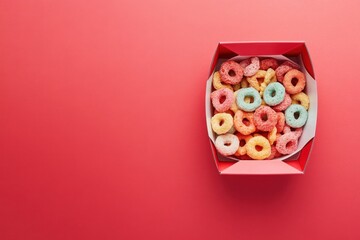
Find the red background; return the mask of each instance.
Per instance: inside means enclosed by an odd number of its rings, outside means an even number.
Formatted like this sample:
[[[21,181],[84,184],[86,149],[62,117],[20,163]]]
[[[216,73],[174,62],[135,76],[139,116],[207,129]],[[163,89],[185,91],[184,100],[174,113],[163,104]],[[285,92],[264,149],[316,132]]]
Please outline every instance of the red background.
[[[219,1],[162,0],[141,2],[135,1],[65,0],[61,1],[29,0],[19,1],[0,1],[0,239],[276,239],[359,239],[360,195],[358,127],[360,116],[358,112],[360,39],[358,29],[360,22],[358,1]],[[238,41],[243,40],[305,40],[311,55],[319,88],[319,108],[317,136],[305,176],[220,176],[217,172],[211,154],[206,132],[204,106],[205,84],[212,56],[219,41]]]

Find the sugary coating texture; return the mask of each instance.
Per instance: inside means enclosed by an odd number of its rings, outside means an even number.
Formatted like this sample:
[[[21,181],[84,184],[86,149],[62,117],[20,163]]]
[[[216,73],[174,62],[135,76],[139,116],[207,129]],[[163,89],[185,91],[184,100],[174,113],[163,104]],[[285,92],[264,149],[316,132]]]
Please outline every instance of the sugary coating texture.
[[[243,76],[243,70],[241,66],[237,63],[234,61],[227,61],[223,63],[222,62],[220,69],[220,73],[221,81],[228,84],[235,84],[240,83],[241,80]]]
[[[235,156],[241,156],[246,154],[246,146],[247,142],[253,137],[250,135],[242,135],[241,133],[237,133],[236,136],[238,137],[239,141],[239,147],[236,153],[235,152]]]
[[[277,128],[277,133],[283,132],[285,125],[285,116],[283,112],[276,112],[277,116],[277,122],[275,127]]]
[[[285,120],[287,125],[294,128],[299,128],[305,125],[306,122],[308,117],[308,113],[305,108],[301,105],[297,104],[292,104],[286,109],[285,114]],[[256,121],[255,124],[256,126]]]
[[[269,83],[272,82],[276,82],[276,79],[275,72],[272,68],[268,68],[265,75],[264,80],[260,85],[260,95],[262,96],[264,91]]]
[[[298,93],[293,95],[291,95],[292,103],[295,104],[299,104],[303,106],[307,111],[309,108],[310,101],[308,95],[303,92]]]
[[[293,132],[290,127],[291,126],[285,125],[283,133],[284,131],[284,133],[288,133],[290,132],[295,134],[296,138],[300,138],[301,134],[302,136],[303,128],[296,128]]]
[[[251,60],[252,59],[248,58],[243,60],[238,64],[244,69],[249,65],[251,64]]]
[[[240,133],[244,135],[248,135],[256,131],[256,126],[255,128],[253,113],[248,113],[241,110],[239,110],[235,113],[234,120],[234,125],[236,130]]]
[[[233,87],[229,84],[223,84],[221,81],[220,77],[220,73],[217,71],[216,71],[213,76],[213,87],[217,90],[223,88],[230,88],[228,89],[233,90]]]
[[[290,106],[292,101],[290,95],[286,93],[285,92],[285,96],[283,101],[279,104],[272,107],[274,111],[280,112],[285,110]]]
[[[233,126],[233,118],[230,114],[226,113],[216,113],[211,119],[211,125],[214,132],[218,134],[224,134],[230,131]]]
[[[221,89],[215,90],[216,91],[212,92],[210,96],[212,101],[212,104],[217,111],[220,112],[224,112],[230,109],[231,106],[235,99],[233,93],[230,89],[224,88]],[[223,97],[225,101],[221,102],[221,100]]]
[[[258,57],[252,57],[251,60],[251,64],[250,64],[244,68],[244,76],[253,76],[260,68],[260,62]]]
[[[277,122],[277,115],[275,111],[268,106],[261,106],[255,110],[254,117],[254,122],[257,129],[261,131],[271,131],[275,126]]]
[[[298,138],[292,133],[285,133],[277,139],[276,144],[276,148],[279,153],[284,154],[290,154],[294,152],[297,148],[298,144]]]
[[[230,111],[232,110],[228,110],[223,113],[227,113],[233,116],[234,116],[234,112]],[[214,111],[214,115],[218,113],[221,113],[219,112],[218,112],[215,108]]]
[[[250,87],[248,88],[241,88],[237,94],[236,101],[237,105],[239,108],[240,109],[247,112],[251,112],[253,111],[261,105],[261,98],[259,92],[254,89],[255,88]],[[251,97],[253,98],[253,102],[251,103],[247,103],[245,100],[246,97]]]
[[[281,64],[284,65],[285,65],[290,67],[294,69],[300,70],[300,66],[297,64],[293,62],[287,60]]]
[[[284,100],[285,96],[285,90],[284,86],[280,83],[276,82],[272,83],[270,83],[265,89],[263,97],[264,101],[270,106],[275,106],[279,104]]]
[[[274,145],[272,144],[276,141],[277,129],[275,126],[268,134],[268,137],[267,137],[269,141],[270,145]]]
[[[270,68],[275,69],[279,66],[277,60],[273,58],[267,58],[260,61],[260,69],[263,70],[268,70]]]
[[[284,78],[284,75],[289,71],[294,68],[291,67],[286,65],[281,65],[275,70],[276,74],[277,80],[282,83]]]
[[[215,146],[219,153],[225,156],[229,156],[234,154],[238,149],[239,144],[239,140],[235,135],[231,134],[227,134],[223,135],[219,135],[216,139],[215,142]]]
[[[290,94],[295,94],[301,92],[305,87],[306,81],[305,76],[302,72],[298,71],[300,70],[292,69],[285,74],[283,82],[286,92]],[[293,79],[297,79],[295,86],[293,85],[292,81]]]
[[[262,78],[264,79],[266,75],[266,71],[262,70],[257,71],[253,76],[250,77],[247,77],[247,80],[251,87],[255,88],[258,91],[260,91],[260,86],[259,79]]]
[[[261,136],[255,136],[250,139],[249,140],[246,145],[246,151],[247,155],[251,157],[253,159],[260,160],[265,159],[269,157],[271,153],[271,146],[269,142],[265,137]],[[262,150],[257,150],[256,146],[260,147],[261,149]]]

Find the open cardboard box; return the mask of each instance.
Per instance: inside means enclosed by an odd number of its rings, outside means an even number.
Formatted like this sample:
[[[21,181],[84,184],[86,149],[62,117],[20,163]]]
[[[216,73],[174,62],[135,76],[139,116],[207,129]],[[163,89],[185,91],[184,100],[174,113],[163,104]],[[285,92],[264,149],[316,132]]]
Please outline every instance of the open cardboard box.
[[[303,174],[312,149],[316,126],[317,112],[317,90],[313,67],[312,66],[309,53],[304,42],[221,42],[218,45],[212,61],[208,80],[206,86],[206,119],[208,132],[212,153],[217,167],[220,174],[290,174]],[[267,57],[272,57],[285,60],[291,60],[301,66],[301,70],[305,73],[307,81],[305,91],[308,95],[310,99],[310,107],[308,111],[309,114],[307,122],[303,130],[303,134],[299,140],[298,150],[292,154],[271,160],[241,160],[234,158],[221,156],[217,151],[214,145],[215,135],[212,130],[210,121],[213,114],[213,109],[210,99],[210,94],[212,90],[212,74],[220,68],[221,63],[229,59],[233,59],[238,61],[252,56]]]

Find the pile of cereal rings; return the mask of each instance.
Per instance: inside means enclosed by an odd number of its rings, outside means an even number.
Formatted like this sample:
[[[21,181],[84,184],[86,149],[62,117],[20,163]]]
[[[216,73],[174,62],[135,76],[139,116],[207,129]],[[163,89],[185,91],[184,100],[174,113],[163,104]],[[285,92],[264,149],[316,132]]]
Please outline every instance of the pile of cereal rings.
[[[292,153],[297,150],[299,140],[308,117],[309,98],[304,91],[306,84],[305,75],[297,64],[289,61],[280,62],[273,58],[260,59],[256,57],[252,57],[238,62],[229,60],[221,64],[220,69],[213,74],[213,90],[211,94],[211,101],[214,108],[214,114],[211,119],[212,130],[216,133],[215,146],[219,153],[225,156],[233,156],[239,159],[246,160],[254,159],[259,160],[276,158]]]

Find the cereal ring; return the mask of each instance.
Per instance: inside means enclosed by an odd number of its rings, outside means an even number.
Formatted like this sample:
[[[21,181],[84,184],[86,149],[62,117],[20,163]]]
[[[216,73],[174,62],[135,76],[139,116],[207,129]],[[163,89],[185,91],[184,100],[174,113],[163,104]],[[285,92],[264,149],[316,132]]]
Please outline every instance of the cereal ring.
[[[263,70],[268,70],[270,68],[274,69],[274,70],[279,66],[277,60],[273,58],[267,58],[260,61],[260,69]]]
[[[238,137],[239,141],[239,147],[236,153],[235,152],[235,156],[241,156],[246,154],[246,143],[253,137],[250,135],[242,135],[241,133],[237,133],[236,136]]]
[[[308,95],[307,96],[304,92],[300,92],[300,93],[295,94],[291,96],[292,102],[294,104],[299,104],[303,106],[306,110],[308,110],[310,102]]]
[[[255,110],[254,117],[254,122],[257,129],[263,131],[271,131],[275,126],[277,122],[277,116],[275,111],[268,106],[261,106]]]
[[[210,98],[211,96],[212,103],[215,109],[219,112],[224,112],[228,110],[231,106],[234,101],[234,96],[232,91],[226,88],[221,88],[223,89],[216,90],[213,92],[212,92]]]
[[[223,63],[222,62],[220,69],[220,73],[221,81],[225,83],[231,84],[235,84],[240,83],[241,80],[243,76],[243,70],[239,64],[234,61],[227,61]]]
[[[302,135],[303,129],[304,128],[296,128],[293,132],[290,127],[291,126],[285,125],[284,129],[284,133],[290,133],[288,132],[294,133],[297,138],[298,138]]]
[[[238,64],[244,69],[249,65],[251,64],[251,60],[252,59],[248,58],[243,60]]]
[[[281,64],[284,65],[285,65],[290,67],[294,69],[300,70],[300,66],[297,64],[291,61],[287,61],[289,60],[286,61]]]
[[[230,114],[226,113],[217,113],[219,114],[215,114],[211,119],[211,125],[214,132],[218,134],[224,134],[230,131],[233,125],[233,118]]]
[[[276,140],[277,128],[275,127],[268,133],[268,137],[267,137],[269,141],[270,145],[274,145],[273,144]]]
[[[273,145],[271,147],[271,152],[270,156],[265,159],[269,160],[274,159],[277,153],[276,147]]]
[[[270,156],[271,154],[271,146],[269,142],[265,137],[261,136],[256,136],[249,139],[249,140],[246,145],[246,151],[247,155],[251,157],[252,159],[261,160],[266,158]],[[260,150],[257,149],[257,145],[259,149],[260,147]]]
[[[254,122],[253,113],[249,113],[239,110],[235,113],[234,120],[234,125],[236,130],[240,133],[244,135],[248,135],[256,131],[256,126],[255,128]]]
[[[239,144],[239,140],[235,135],[231,134],[226,134],[224,135],[220,135],[216,138],[215,142],[215,146],[219,153],[225,156],[233,155],[238,149]]]
[[[263,97],[265,102],[270,106],[274,106],[279,104],[284,100],[285,94],[285,90],[284,86],[280,83],[276,82],[272,83],[270,83],[266,88],[264,92],[264,96]]]
[[[286,65],[281,65],[275,70],[276,74],[277,80],[282,83],[284,78],[284,75],[289,71],[294,68],[291,67]]]
[[[234,116],[234,112],[230,111],[232,110],[228,110],[223,113],[227,113],[231,115],[232,116]],[[218,112],[215,108],[214,110],[214,115],[219,113],[221,112]]]
[[[244,88],[240,89],[238,93],[237,92],[236,102],[239,108],[247,112],[251,112],[253,111],[261,105],[261,98],[259,92],[257,92],[254,88],[250,87],[248,88]],[[248,97],[252,98],[253,101],[248,103],[245,100],[246,97]]]
[[[277,133],[279,133],[283,131],[285,126],[285,117],[284,113],[280,112],[275,113],[277,114],[277,123],[275,127],[277,128]]]
[[[239,109],[236,103],[236,101],[234,101],[231,106],[230,109],[233,113],[236,113]],[[239,90],[238,90],[234,92],[234,99],[238,98],[237,97],[237,93],[238,95]]]
[[[256,72],[256,74],[251,77],[248,77],[247,80],[251,87],[255,88],[258,91],[260,91],[260,83],[258,83],[262,80],[260,79],[264,79],[266,74],[266,71],[262,70],[260,70]]]
[[[252,57],[251,60],[251,64],[250,64],[244,68],[244,76],[253,76],[260,68],[260,62],[258,57]]]
[[[264,79],[265,80],[261,83],[260,88],[260,95],[262,96],[265,89],[270,82],[276,82],[276,80],[275,71],[271,68],[269,68],[266,72]]]
[[[299,128],[305,125],[306,122],[308,117],[308,113],[305,108],[301,105],[297,104],[292,104],[286,109],[285,114],[285,120],[287,125],[294,128]],[[256,126],[256,121],[255,124]]]
[[[280,112],[286,110],[291,104],[291,98],[289,94],[285,93],[285,95],[284,99],[281,103],[277,105],[272,107],[274,111]]]
[[[305,76],[303,73],[298,70],[294,69],[292,69],[285,74],[283,81],[284,86],[287,93],[291,94],[295,94],[301,92],[304,88],[306,83]]]
[[[220,77],[220,73],[217,71],[216,71],[213,76],[213,87],[217,90],[223,88],[227,88],[231,90],[233,90],[232,86],[228,84],[223,84],[221,81]]]
[[[292,153],[297,149],[298,143],[297,137],[292,133],[285,133],[277,139],[276,144],[277,145],[275,145],[278,152],[282,154],[288,154]]]

